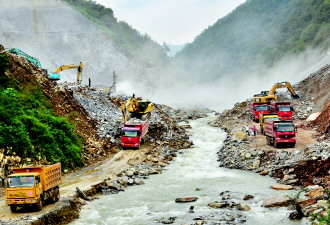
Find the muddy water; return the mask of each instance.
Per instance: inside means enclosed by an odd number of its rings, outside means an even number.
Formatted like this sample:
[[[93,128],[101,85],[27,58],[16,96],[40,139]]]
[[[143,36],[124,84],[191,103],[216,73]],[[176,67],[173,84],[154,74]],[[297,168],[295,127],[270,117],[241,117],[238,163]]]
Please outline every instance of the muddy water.
[[[158,221],[167,221],[169,217],[177,217],[173,224],[196,224],[196,218],[203,218],[208,220],[208,224],[247,224],[251,225],[308,224],[302,221],[294,222],[286,219],[289,212],[286,208],[268,209],[260,207],[262,200],[268,197],[283,194],[294,196],[295,192],[280,192],[268,188],[277,182],[268,177],[263,177],[251,172],[219,168],[216,153],[227,135],[219,129],[207,125],[208,118],[203,118],[191,122],[191,138],[195,144],[195,148],[182,150],[182,154],[164,170],[162,174],[153,176],[145,181],[145,185],[129,187],[126,191],[115,195],[100,196],[100,199],[89,203],[81,209],[80,218],[71,224],[77,225],[98,224],[129,225],[162,224]],[[231,201],[238,202],[243,202],[242,197],[246,194],[254,195],[255,199],[244,201],[251,207],[250,211],[239,211],[235,209],[214,209],[207,206],[208,203],[221,200],[219,194],[224,191],[230,191]],[[199,199],[191,203],[175,203],[176,197],[195,196]],[[194,206],[194,213],[188,213],[190,206]]]

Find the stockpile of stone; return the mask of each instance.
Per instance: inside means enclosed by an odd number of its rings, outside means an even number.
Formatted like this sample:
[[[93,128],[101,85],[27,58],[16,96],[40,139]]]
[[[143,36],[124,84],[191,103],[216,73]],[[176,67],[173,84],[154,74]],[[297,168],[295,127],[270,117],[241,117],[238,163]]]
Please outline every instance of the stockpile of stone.
[[[292,105],[294,110],[293,115],[293,119],[305,119],[312,114],[314,105],[314,103],[310,101],[305,100],[307,101],[292,101],[291,104]]]
[[[122,126],[122,114],[119,106],[125,101],[119,96],[118,98],[114,99],[109,98],[108,92],[102,91],[98,91],[92,88],[77,86],[68,86],[67,84],[66,88],[73,92],[74,97],[77,99],[84,109],[88,112],[89,116],[97,122],[97,133],[100,137],[105,138],[112,143],[120,144],[120,137]],[[177,125],[177,122],[203,117],[205,114],[198,111],[180,110],[176,110],[164,105],[156,105],[154,110],[151,112],[151,116],[149,120],[149,129],[146,141],[150,141],[158,145],[167,145],[174,146],[177,148],[187,148],[192,145],[184,128]],[[93,147],[88,149],[93,152]],[[113,103],[115,101],[117,105]]]
[[[225,109],[221,114],[217,116],[218,117],[210,122],[209,121],[209,125],[222,128],[222,129],[226,131],[227,130],[231,127],[240,122],[246,120],[252,120],[252,115],[250,111],[249,104],[250,106],[250,101],[245,101],[247,102],[236,103],[232,109]]]
[[[301,161],[316,160],[318,159],[323,160],[330,158],[330,143],[323,142],[308,146],[301,150],[283,149],[269,150],[252,148],[248,146],[253,140],[248,138],[244,133],[242,134],[243,140],[238,136],[240,132],[233,133],[229,133],[222,148],[218,151],[218,161],[220,162],[220,166],[229,168],[238,169],[251,170],[255,172],[259,172],[266,171],[270,174],[276,169],[293,166],[294,165]]]
[[[89,114],[91,118],[97,121],[97,134],[101,137],[106,138],[110,140],[110,142],[115,143],[116,141],[115,137],[119,137],[122,126],[122,114],[120,108],[111,102],[108,96],[108,92],[100,91],[86,87],[74,86],[68,86],[68,89],[72,91],[75,98]]]

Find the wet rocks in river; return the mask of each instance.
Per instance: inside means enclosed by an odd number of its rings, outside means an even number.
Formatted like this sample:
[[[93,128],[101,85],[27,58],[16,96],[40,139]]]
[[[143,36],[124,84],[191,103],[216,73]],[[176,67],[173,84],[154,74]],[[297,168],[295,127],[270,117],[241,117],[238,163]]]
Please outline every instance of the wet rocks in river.
[[[254,198],[254,196],[252,195],[245,195],[243,199],[244,200],[249,200]]]
[[[175,201],[177,203],[193,202],[194,202],[198,200],[198,197],[179,197],[181,198],[176,198]]]
[[[293,199],[291,197],[287,196],[278,196],[274,197],[271,197],[264,200],[263,201],[261,205],[263,207],[284,207],[288,206],[293,203]]]
[[[291,190],[295,188],[291,185],[275,184],[277,185],[272,185],[271,187],[272,189],[281,190]]]
[[[225,208],[230,206],[229,202],[227,201],[216,202],[218,201],[211,203],[208,204],[209,207],[214,208]]]

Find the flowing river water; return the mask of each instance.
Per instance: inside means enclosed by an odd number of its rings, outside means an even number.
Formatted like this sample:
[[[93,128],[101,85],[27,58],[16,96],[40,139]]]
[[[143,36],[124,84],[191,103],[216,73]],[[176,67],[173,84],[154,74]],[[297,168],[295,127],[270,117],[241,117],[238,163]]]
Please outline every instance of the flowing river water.
[[[209,118],[202,118],[190,122],[191,127],[190,138],[195,144],[194,148],[181,150],[177,157],[161,174],[151,176],[145,181],[145,185],[133,186],[118,194],[110,195],[102,195],[99,199],[89,203],[82,208],[79,219],[70,224],[77,225],[105,224],[110,225],[138,225],[163,224],[159,221],[166,221],[171,217],[176,217],[174,224],[196,224],[196,218],[206,219],[209,224],[234,224],[263,225],[275,225],[308,224],[302,221],[292,221],[287,219],[289,211],[285,207],[268,209],[261,207],[262,200],[272,196],[287,195],[294,196],[296,192],[288,191],[278,191],[268,188],[276,183],[274,179],[261,176],[252,172],[239,170],[232,170],[219,167],[216,154],[226,137],[226,133],[217,128],[212,127],[207,124]],[[221,201],[220,193],[228,190],[231,197],[228,201],[245,202],[250,206],[251,211],[238,211],[235,207],[231,209],[214,209],[207,206],[210,202]],[[175,203],[175,198],[193,196],[199,197],[196,202],[184,203]],[[254,199],[243,201],[242,197],[247,194],[253,195]],[[194,206],[194,213],[188,212],[190,206]]]

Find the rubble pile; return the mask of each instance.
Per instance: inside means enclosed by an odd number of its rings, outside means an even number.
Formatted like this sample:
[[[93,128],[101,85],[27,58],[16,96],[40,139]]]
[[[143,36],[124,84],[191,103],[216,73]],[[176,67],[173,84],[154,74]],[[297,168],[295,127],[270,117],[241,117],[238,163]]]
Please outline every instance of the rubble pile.
[[[306,185],[318,185],[329,186],[326,182],[329,178],[327,163],[330,158],[330,143],[317,143],[299,150],[285,149],[280,149],[268,150],[260,148],[253,148],[249,147],[249,143],[254,140],[248,139],[243,141],[241,140],[235,140],[234,136],[229,135],[228,136],[224,143],[225,144],[218,153],[218,161],[220,162],[220,166],[234,169],[238,169],[251,170],[251,171],[281,178],[279,181],[284,184]],[[286,174],[282,171],[283,177],[279,171],[287,168],[300,168],[295,170],[303,172],[301,175],[291,173],[292,176],[282,179]],[[313,164],[318,165],[318,169],[311,169]],[[318,176],[321,176],[325,179],[314,179]],[[303,165],[311,167],[308,170]]]
[[[219,127],[226,131],[231,127],[242,122],[244,122],[248,120],[252,120],[252,115],[249,107],[250,103],[251,102],[247,101],[246,102],[236,103],[232,109],[226,109],[219,115],[215,119],[208,123],[212,126]]]
[[[67,86],[68,90],[73,91],[73,95],[76,99],[88,113],[91,118],[97,121],[96,127],[97,129],[97,134],[102,138],[108,139],[111,143],[115,143],[115,137],[120,137],[120,131],[122,127],[121,110],[109,100],[108,92],[98,91],[92,88],[87,87],[75,86]]]

